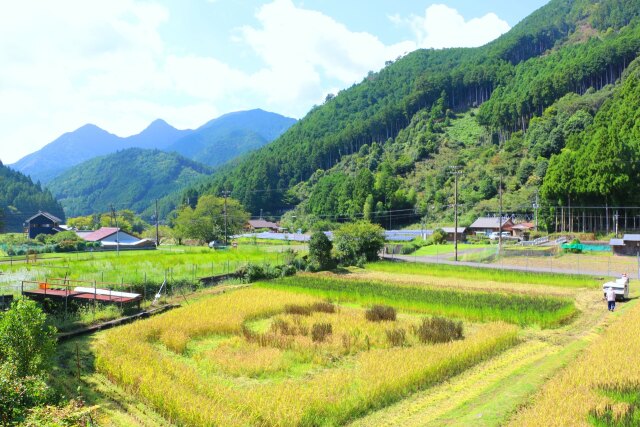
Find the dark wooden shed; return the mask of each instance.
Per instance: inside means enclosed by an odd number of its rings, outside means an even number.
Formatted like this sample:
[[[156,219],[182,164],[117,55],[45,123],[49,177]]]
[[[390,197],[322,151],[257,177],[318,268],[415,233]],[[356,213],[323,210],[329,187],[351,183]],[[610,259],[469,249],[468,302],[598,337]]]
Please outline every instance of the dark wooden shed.
[[[32,239],[41,234],[52,235],[64,230],[60,229],[60,219],[50,213],[39,211],[39,212],[25,221],[25,226],[28,237]]]

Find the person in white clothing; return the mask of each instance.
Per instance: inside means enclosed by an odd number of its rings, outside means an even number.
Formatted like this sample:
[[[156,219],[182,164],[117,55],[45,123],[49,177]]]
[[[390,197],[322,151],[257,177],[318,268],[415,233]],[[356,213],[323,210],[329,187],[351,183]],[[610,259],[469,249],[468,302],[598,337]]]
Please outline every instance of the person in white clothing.
[[[615,308],[616,296],[615,292],[612,287],[608,287],[606,291],[606,298],[608,305],[608,310],[613,312]]]

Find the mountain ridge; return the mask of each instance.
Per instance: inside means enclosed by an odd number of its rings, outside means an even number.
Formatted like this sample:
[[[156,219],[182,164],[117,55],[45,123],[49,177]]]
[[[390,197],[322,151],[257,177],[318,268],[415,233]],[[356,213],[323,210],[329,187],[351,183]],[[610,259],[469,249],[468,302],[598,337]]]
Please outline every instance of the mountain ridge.
[[[46,183],[70,168],[90,159],[130,148],[159,149],[165,151],[188,152],[189,136],[197,137],[201,144],[200,151],[193,150],[192,160],[204,161],[213,167],[245,152],[259,147],[269,142],[296,121],[296,120],[258,109],[228,113],[209,121],[195,130],[188,129],[180,130],[175,128],[162,119],[157,119],[152,122],[139,133],[126,137],[121,137],[102,129],[94,124],[86,124],[73,131],[65,133],[39,150],[26,156],[9,166],[15,170],[31,176],[34,181]],[[230,118],[237,118],[233,123],[238,131],[248,127],[250,131],[256,128],[252,123],[257,114],[264,117],[266,121],[273,120],[275,128],[280,130],[274,134],[268,127],[265,136],[261,135],[263,129],[255,129],[255,133],[261,137],[245,137],[231,142],[231,147],[223,153],[220,162],[207,153],[210,145],[229,141],[229,134],[216,134],[216,121],[227,123]],[[198,159],[201,151],[207,158]]]

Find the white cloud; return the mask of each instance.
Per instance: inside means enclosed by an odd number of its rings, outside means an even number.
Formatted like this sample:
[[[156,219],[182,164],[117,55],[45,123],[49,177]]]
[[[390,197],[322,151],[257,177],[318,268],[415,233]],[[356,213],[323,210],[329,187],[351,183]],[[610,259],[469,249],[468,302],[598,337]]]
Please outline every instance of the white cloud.
[[[252,85],[254,89],[265,94],[269,102],[279,104],[298,114],[302,113],[300,105],[305,109],[309,107],[309,101],[317,99],[324,93],[328,82],[337,82],[346,86],[361,80],[369,70],[379,70],[386,61],[415,49],[414,42],[405,42],[387,46],[376,37],[368,33],[350,31],[346,26],[319,12],[297,7],[289,0],[276,0],[260,8],[256,16],[260,24],[259,28],[247,26],[241,28],[236,40],[248,44],[267,66],[253,76]],[[296,103],[295,110],[291,110],[292,102]]]
[[[435,4],[427,8],[424,16],[412,16],[404,21],[414,32],[419,47],[428,48],[469,47],[475,47],[483,45],[505,33],[510,29],[509,24],[493,13],[489,13],[482,17],[471,19],[467,22],[457,10],[441,4]],[[399,24],[404,20],[397,15],[389,16],[392,23]]]
[[[314,103],[322,102],[326,95],[359,81],[371,70],[379,70],[384,63],[419,47],[469,46],[481,44],[507,30],[508,25],[492,14],[465,22],[456,11],[445,6],[430,6],[422,17],[389,17],[393,23],[411,27],[416,39],[387,45],[371,33],[350,31],[345,25],[322,13],[296,6],[291,0],[273,0],[256,10],[257,25],[239,27],[227,40],[215,40],[220,43],[236,43],[246,54],[247,48],[256,56],[250,72],[211,56],[190,54],[187,46],[167,46],[161,32],[162,25],[171,19],[170,10],[150,0],[112,0],[105,2],[90,2],[85,0],[21,1],[0,0],[0,138],[0,159],[6,163],[15,161],[64,133],[87,123],[93,123],[122,136],[138,132],[154,119],[161,118],[178,127],[194,127],[220,114],[239,109],[259,107],[300,118]]]

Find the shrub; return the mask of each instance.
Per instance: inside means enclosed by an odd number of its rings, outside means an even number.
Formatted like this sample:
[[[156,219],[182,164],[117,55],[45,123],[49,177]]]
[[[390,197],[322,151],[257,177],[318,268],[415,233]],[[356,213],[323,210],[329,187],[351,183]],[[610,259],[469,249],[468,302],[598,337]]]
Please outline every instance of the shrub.
[[[331,255],[333,245],[326,235],[320,231],[316,231],[311,237],[309,244],[309,259],[314,269],[318,271],[329,270],[335,267],[335,262]]]
[[[434,244],[445,244],[447,241],[447,234],[444,230],[439,228],[439,229],[434,230],[433,234],[429,237],[429,241]]]
[[[11,425],[13,421],[19,419],[28,408],[38,405],[44,404],[47,400],[49,390],[43,379],[39,376],[29,376],[23,377],[19,375],[15,365],[9,362],[0,364],[0,425]]]
[[[365,316],[367,320],[376,322],[381,321],[396,321],[396,312],[395,308],[388,306],[376,305],[366,311]]]
[[[312,327],[311,332],[312,342],[323,342],[327,336],[332,334],[332,323],[315,323]]]
[[[458,322],[439,317],[424,318],[421,325],[414,330],[419,340],[423,343],[440,343],[463,339],[463,329],[462,322],[458,321]]]
[[[386,335],[387,339],[391,345],[396,347],[400,347],[404,345],[406,341],[406,331],[401,328],[395,328],[386,331]]]
[[[21,297],[13,303],[10,310],[0,317],[0,360],[8,362],[14,365],[18,376],[24,377],[41,374],[48,366],[55,349],[55,329],[47,324],[45,315],[36,302]]]

